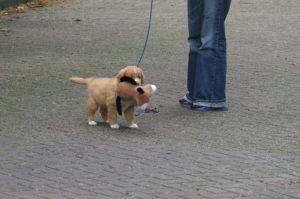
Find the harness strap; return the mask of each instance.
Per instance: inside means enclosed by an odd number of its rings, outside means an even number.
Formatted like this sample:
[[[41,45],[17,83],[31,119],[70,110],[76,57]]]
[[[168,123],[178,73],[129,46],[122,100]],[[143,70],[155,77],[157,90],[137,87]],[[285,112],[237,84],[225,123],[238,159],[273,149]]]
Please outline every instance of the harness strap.
[[[117,96],[116,101],[117,111],[119,115],[122,115],[122,108],[121,101],[121,97]]]

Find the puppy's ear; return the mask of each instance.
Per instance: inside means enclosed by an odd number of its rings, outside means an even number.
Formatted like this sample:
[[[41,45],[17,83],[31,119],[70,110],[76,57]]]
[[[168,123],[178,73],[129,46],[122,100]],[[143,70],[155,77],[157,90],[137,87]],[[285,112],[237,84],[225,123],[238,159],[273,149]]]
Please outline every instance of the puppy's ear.
[[[137,77],[142,81],[140,82],[142,86],[144,84],[145,76],[143,70],[141,68],[137,67]]]
[[[138,86],[137,90],[140,94],[144,94],[145,93],[143,89],[139,87]]]
[[[141,75],[141,85],[145,84],[144,83],[145,76],[142,70]]]
[[[116,76],[120,81],[121,77],[125,76],[125,72],[126,70],[125,69],[121,69],[117,75]]]
[[[120,78],[120,82],[127,82],[133,85],[138,85],[136,81],[130,77],[124,76]]]

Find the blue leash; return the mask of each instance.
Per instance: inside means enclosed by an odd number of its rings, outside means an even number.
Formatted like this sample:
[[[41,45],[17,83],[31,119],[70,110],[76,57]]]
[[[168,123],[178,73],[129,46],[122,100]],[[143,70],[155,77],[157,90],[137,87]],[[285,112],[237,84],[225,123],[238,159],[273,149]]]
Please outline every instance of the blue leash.
[[[146,49],[149,36],[151,24],[152,18],[153,2],[153,0],[151,0],[150,11],[149,17],[148,28],[145,41],[144,46],[141,53],[140,57],[136,66],[139,67],[143,57],[145,50]]]

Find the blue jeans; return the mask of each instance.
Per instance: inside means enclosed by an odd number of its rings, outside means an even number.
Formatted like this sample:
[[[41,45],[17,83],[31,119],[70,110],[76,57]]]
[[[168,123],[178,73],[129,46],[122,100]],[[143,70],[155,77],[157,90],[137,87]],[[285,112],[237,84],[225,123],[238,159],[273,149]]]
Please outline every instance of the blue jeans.
[[[231,0],[188,0],[188,25],[189,35],[188,40],[190,47],[188,66],[188,79],[187,83],[188,91],[187,97],[194,102],[195,105],[214,107],[222,107],[227,106],[226,101],[226,95],[225,91],[226,85],[227,57],[226,50],[225,24],[225,19],[229,10]]]

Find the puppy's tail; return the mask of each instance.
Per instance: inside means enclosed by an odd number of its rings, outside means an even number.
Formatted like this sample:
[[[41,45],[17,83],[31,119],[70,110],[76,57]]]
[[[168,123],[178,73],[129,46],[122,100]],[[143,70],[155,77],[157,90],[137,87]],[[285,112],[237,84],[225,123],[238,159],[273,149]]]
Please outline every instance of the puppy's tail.
[[[81,84],[85,85],[88,84],[90,78],[86,78],[85,80],[85,78],[75,77],[71,77],[69,80],[74,83]]]

